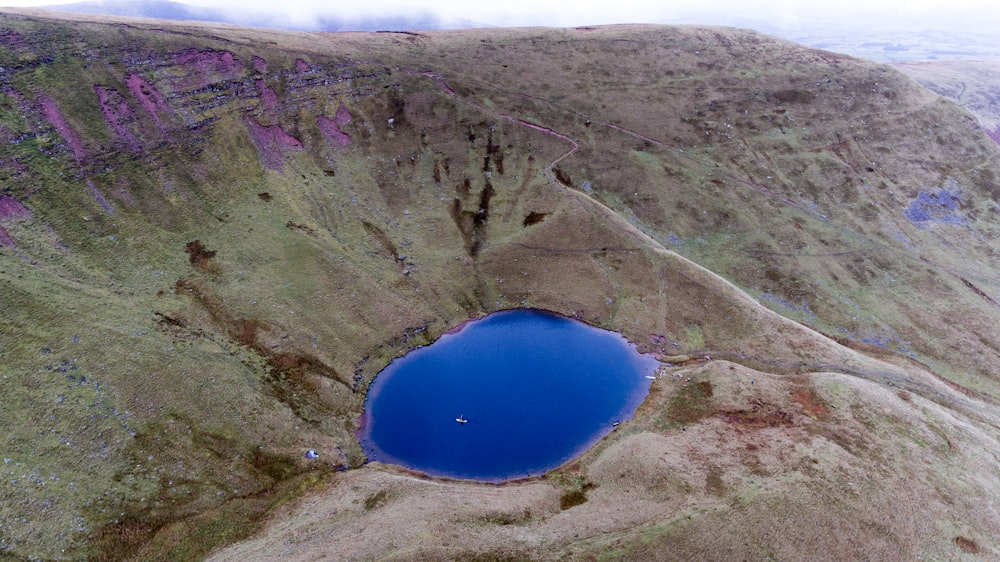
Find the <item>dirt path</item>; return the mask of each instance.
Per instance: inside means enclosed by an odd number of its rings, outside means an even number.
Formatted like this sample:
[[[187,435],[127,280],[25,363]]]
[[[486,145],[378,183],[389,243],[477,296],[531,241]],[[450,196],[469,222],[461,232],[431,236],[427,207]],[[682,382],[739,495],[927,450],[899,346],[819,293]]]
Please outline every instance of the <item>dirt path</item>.
[[[977,409],[957,390],[945,384],[928,369],[924,368],[928,379],[921,381],[889,370],[877,371],[827,363],[783,363],[750,356],[739,351],[706,351],[704,355],[727,360],[750,368],[761,369],[767,372],[806,373],[832,372],[857,377],[889,387],[907,390],[939,403],[962,409],[970,414]],[[493,113],[505,120],[529,129],[543,133],[571,145],[570,149],[549,163],[543,173],[554,188],[564,190],[582,204],[592,207],[654,250],[672,255],[677,259],[685,259],[627,220],[619,213],[596,198],[562,184],[555,176],[554,169],[562,162],[580,149],[580,142],[566,133],[505,113],[490,109],[478,103],[463,98],[438,74],[432,71],[416,71],[400,69],[405,72],[426,77],[436,81],[443,91],[457,101],[488,114]],[[586,117],[591,124],[595,123],[667,150],[674,151],[682,157],[698,164],[707,164],[678,147],[614,123],[586,116],[575,110],[559,106],[548,100],[513,91],[513,94],[548,105],[553,108]],[[728,172],[726,178],[752,188],[773,200],[815,216],[816,212],[774,192],[770,187]],[[708,274],[728,284],[725,280],[709,270],[703,270]]]

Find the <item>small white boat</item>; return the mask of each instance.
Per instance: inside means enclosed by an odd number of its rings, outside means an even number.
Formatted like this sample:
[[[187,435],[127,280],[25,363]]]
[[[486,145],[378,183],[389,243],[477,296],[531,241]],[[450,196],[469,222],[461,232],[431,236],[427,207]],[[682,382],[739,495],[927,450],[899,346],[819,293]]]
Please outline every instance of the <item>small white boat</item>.
[[[465,424],[469,422],[468,421],[465,417],[464,419],[464,413],[457,418],[456,419],[455,421],[461,424]]]

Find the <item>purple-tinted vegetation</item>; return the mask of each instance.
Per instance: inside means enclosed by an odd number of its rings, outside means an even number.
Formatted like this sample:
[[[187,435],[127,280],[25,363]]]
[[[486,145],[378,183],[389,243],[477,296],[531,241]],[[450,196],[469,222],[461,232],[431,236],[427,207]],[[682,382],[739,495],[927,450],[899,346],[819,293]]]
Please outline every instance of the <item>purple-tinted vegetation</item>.
[[[255,70],[261,73],[266,73],[267,65],[267,61],[261,57],[254,55],[252,58],[252,62]]]
[[[761,296],[762,299],[776,304],[790,312],[800,312],[807,318],[811,320],[816,319],[816,314],[812,312],[807,302],[803,300],[800,305],[788,299],[769,293],[763,293]]]
[[[97,188],[89,178],[87,182],[89,192],[104,210],[107,214],[111,215],[115,214],[113,208],[101,192]]]
[[[141,144],[137,137],[126,127],[125,123],[134,119],[134,114],[128,105],[126,100],[117,90],[95,85],[94,87],[98,97],[103,116],[110,129],[120,138],[125,141],[132,152],[140,152]]]
[[[991,131],[986,131],[987,135],[992,139],[999,144],[1000,144],[1000,127],[997,128]]]
[[[7,231],[0,225],[0,247],[8,247],[12,248],[16,247],[16,244]]]
[[[264,115],[271,119],[275,118],[277,114],[277,109],[278,105],[277,96],[274,90],[268,86],[265,80],[259,80],[258,85],[260,92],[263,111]]]
[[[181,89],[185,89],[206,87],[221,80],[235,79],[241,77],[244,73],[243,65],[229,51],[215,51],[209,50],[201,51],[192,49],[175,56],[176,63],[185,67],[189,70],[189,75],[180,82]]]
[[[24,46],[24,36],[14,31],[5,31],[0,34],[0,45],[10,48],[18,48]]]
[[[170,108],[162,94],[153,86],[137,75],[131,74],[126,81],[126,85],[142,106],[162,130],[163,124],[160,117],[161,114],[170,112]]]
[[[967,223],[968,219],[958,214],[957,212],[962,202],[961,194],[957,191],[952,191],[942,188],[934,192],[921,191],[904,211],[904,215],[912,222],[916,223],[927,222],[937,222],[956,225]]]
[[[908,341],[901,339],[897,333],[893,330],[882,330],[877,332],[872,330],[865,330],[857,331],[839,327],[839,331],[845,335],[850,339],[887,350],[894,350],[901,354],[912,358],[916,358],[916,353],[911,349],[912,343]]]
[[[69,124],[65,119],[54,100],[43,94],[38,97],[43,113],[46,119],[66,141],[70,147],[78,164],[82,163],[86,155],[81,137]]]
[[[351,137],[340,128],[349,123],[353,117],[342,102],[339,106],[334,119],[330,119],[323,116],[317,116],[317,125],[328,143],[342,149],[351,143]]]
[[[15,198],[9,195],[4,195],[0,197],[0,222],[31,218],[33,213],[19,201]]]
[[[258,150],[259,158],[266,167],[280,172],[283,168],[283,159],[286,150],[302,150],[303,146],[300,141],[286,132],[278,125],[265,126],[261,125],[251,118],[247,117],[246,122],[253,141]]]
[[[297,71],[302,72],[307,72],[311,70],[310,65],[302,59],[296,59],[295,63]]]

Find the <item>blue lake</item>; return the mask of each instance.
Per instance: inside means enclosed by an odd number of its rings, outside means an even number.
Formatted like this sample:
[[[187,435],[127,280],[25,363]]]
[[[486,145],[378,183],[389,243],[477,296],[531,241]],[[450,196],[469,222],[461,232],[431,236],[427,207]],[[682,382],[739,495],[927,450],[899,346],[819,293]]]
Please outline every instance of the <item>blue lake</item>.
[[[536,310],[513,310],[492,314],[394,361],[376,377],[368,392],[359,438],[369,460],[399,465],[435,476],[495,482],[543,474],[578,456],[613,429],[614,423],[629,419],[646,396],[658,362],[637,352],[622,336],[557,315]]]

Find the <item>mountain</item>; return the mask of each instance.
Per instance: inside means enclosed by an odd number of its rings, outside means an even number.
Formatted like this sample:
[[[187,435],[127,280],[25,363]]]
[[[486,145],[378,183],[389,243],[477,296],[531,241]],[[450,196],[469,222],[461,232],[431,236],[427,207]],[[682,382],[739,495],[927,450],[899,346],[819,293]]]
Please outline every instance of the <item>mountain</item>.
[[[480,559],[952,559],[1000,556],[1000,410],[1000,273],[996,268],[1000,214],[1000,149],[972,114],[890,67],[730,28],[646,26],[326,34],[9,10],[0,15],[0,426],[0,553],[11,559]],[[477,316],[518,306],[546,309],[616,331],[668,363],[639,412],[582,457],[545,477],[498,486],[432,479],[366,460],[354,436],[369,384],[388,362]]]
[[[897,64],[896,68],[938,94],[953,100],[967,108],[975,115],[986,132],[995,140],[1000,143],[1000,96],[997,92],[997,86],[1000,82],[1000,60],[964,60],[962,61],[922,61]]]
[[[830,13],[814,12],[810,14],[788,9],[755,12],[721,11],[715,6],[672,6],[665,10],[634,14],[635,22],[670,24],[708,24],[752,29],[809,46],[882,62],[895,62],[965,60],[992,60],[1000,57],[996,37],[1000,33],[991,14],[979,7],[975,10],[958,9],[934,16],[921,10],[899,13],[889,8],[882,12],[854,13],[849,10]],[[335,8],[315,9],[310,13],[296,14],[280,8],[216,9],[167,0],[91,0],[93,1],[49,5],[44,9],[72,13],[214,22],[259,27],[308,31],[329,31],[429,30],[492,27],[497,26],[464,18],[452,11],[413,10],[385,11],[381,14],[349,17],[337,16]]]

